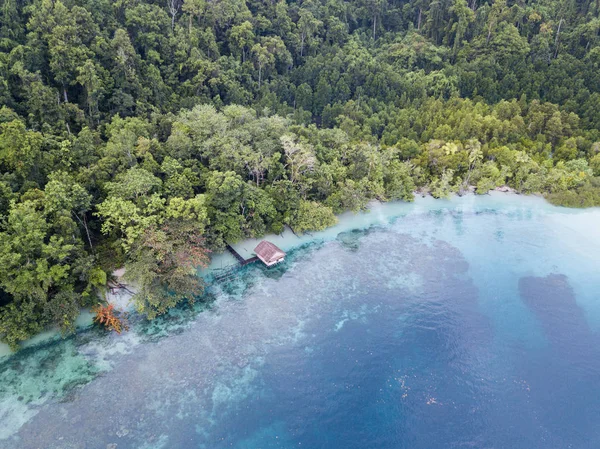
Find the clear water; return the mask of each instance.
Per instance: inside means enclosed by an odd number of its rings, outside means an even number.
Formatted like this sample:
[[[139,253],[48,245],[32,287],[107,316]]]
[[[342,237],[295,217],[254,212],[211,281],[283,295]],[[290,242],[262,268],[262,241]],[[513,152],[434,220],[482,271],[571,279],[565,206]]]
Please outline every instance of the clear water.
[[[285,265],[269,270],[254,265],[241,271],[233,283],[214,285],[205,303],[177,310],[152,324],[134,318],[131,332],[118,337],[93,328],[65,341],[48,340],[0,361],[0,448],[412,448],[600,448],[600,295],[600,209],[576,211],[551,207],[540,199],[505,195],[436,201],[419,198],[415,204],[378,205],[370,214],[343,217],[337,228],[300,239],[286,235],[275,242],[291,252]]]

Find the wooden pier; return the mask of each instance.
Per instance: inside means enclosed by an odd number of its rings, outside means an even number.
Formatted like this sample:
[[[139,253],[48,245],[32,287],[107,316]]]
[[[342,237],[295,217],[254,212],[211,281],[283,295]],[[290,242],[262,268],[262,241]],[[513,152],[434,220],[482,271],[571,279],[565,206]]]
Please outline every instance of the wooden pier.
[[[234,256],[241,266],[244,266],[255,262],[259,260],[260,259],[256,256],[246,259],[239,254],[233,247],[228,244],[226,244],[226,249]]]
[[[230,244],[226,244],[226,249],[233,255],[237,262],[231,265],[214,270],[213,274],[214,280],[218,282],[227,281],[231,279],[238,272],[240,268],[260,260],[257,256],[246,259],[239,254]]]

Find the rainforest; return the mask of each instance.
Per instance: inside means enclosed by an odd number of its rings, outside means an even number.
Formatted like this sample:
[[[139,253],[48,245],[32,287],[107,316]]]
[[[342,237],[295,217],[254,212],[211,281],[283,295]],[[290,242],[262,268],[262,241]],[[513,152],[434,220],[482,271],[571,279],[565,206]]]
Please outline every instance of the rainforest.
[[[580,207],[600,206],[600,2],[596,0],[309,0],[303,1],[207,0],[4,0],[0,9],[0,338],[12,347],[53,325],[69,336],[82,307],[96,307],[114,269],[125,267],[127,278],[138,287],[134,300],[138,312],[151,320],[180,304],[201,298],[203,287],[195,271],[229,244],[290,228],[299,235],[333,226],[341,212],[366,210],[373,201],[412,201],[416,194],[441,198],[469,194],[484,195],[497,188],[541,196],[557,206]]]

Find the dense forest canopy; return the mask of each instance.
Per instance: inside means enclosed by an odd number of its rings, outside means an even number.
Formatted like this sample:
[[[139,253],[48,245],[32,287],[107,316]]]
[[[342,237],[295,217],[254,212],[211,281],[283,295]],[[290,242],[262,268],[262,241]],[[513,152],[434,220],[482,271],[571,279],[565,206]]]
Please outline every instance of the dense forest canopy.
[[[412,200],[415,189],[439,197],[472,189],[481,194],[504,184],[526,193],[542,193],[555,203],[579,207],[600,205],[600,1],[550,0],[413,0],[403,1],[369,0],[246,1],[235,0],[4,0],[0,12],[0,333],[13,347],[51,323],[70,333],[81,306],[94,304],[112,269],[123,264],[140,289],[135,304],[150,318],[201,292],[194,268],[206,263],[209,251],[221,251],[226,243],[291,227],[297,232],[322,229],[335,223],[335,212],[364,209],[370,200]]]

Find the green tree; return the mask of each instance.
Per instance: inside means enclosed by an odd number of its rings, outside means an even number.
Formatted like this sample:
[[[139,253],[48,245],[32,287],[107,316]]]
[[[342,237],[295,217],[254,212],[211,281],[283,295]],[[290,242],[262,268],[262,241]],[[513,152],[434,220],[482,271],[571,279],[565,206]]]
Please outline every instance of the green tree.
[[[316,18],[310,10],[303,8],[301,8],[298,13],[299,18],[297,24],[297,28],[299,33],[300,47],[300,57],[303,57],[305,46],[310,46],[314,35],[322,25],[322,22]]]
[[[337,219],[333,213],[332,209],[319,203],[312,201],[301,200],[298,208],[289,223],[295,233],[302,234],[308,231],[320,231],[337,223]]]
[[[258,87],[261,87],[263,76],[266,70],[273,66],[277,60],[281,61],[287,65],[291,64],[291,57],[283,41],[277,36],[271,36],[262,38],[261,42],[256,44],[252,47],[251,52],[254,55],[255,63],[258,69]]]
[[[296,141],[294,135],[285,135],[281,137],[281,145],[282,145],[286,162],[285,166],[289,173],[289,178],[292,183],[297,183],[301,180],[302,176],[311,171],[314,170],[317,160],[311,147]]]
[[[438,198],[449,198],[452,193],[456,192],[457,188],[453,185],[453,181],[454,171],[451,169],[446,169],[442,174],[441,178],[435,178],[431,184],[431,193],[433,197]]]
[[[233,26],[229,32],[229,36],[236,49],[241,52],[242,59],[242,63],[246,62],[247,55],[255,39],[255,35],[253,31],[253,27],[252,23],[248,21],[245,21],[239,25]]]
[[[80,240],[65,232],[65,221],[55,215],[51,208],[46,211],[44,207],[44,195],[38,195],[39,199],[13,203],[7,218],[5,228],[0,234],[0,262],[3,268],[0,278],[0,289],[11,298],[10,304],[2,307],[0,315],[2,339],[15,348],[18,342],[28,338],[48,324],[52,323],[58,325],[63,332],[72,331],[81,303],[72,293],[75,288],[81,289],[89,295],[94,278],[81,271],[82,266],[81,261],[85,257]],[[80,285],[79,279],[88,279],[88,285]],[[80,293],[77,298],[82,298]]]
[[[203,290],[203,285],[197,274],[198,267],[206,267],[209,259],[204,240],[199,233],[200,229],[193,220],[168,220],[160,226],[151,226],[145,229],[133,244],[128,262],[126,266],[126,276],[135,283],[137,291],[133,297],[137,310],[151,319],[166,312],[184,300],[193,303]]]
[[[26,130],[25,124],[20,120],[16,120],[0,124],[0,162],[5,170],[11,171],[23,180],[27,179],[36,166],[36,163],[40,158],[43,141],[42,135],[38,132]]]
[[[96,64],[91,59],[87,59],[83,64],[77,68],[78,75],[75,81],[85,89],[85,102],[87,106],[89,119],[91,124],[97,123],[99,119],[99,103],[103,96],[104,92],[104,83],[103,78],[106,77],[104,69]]]

